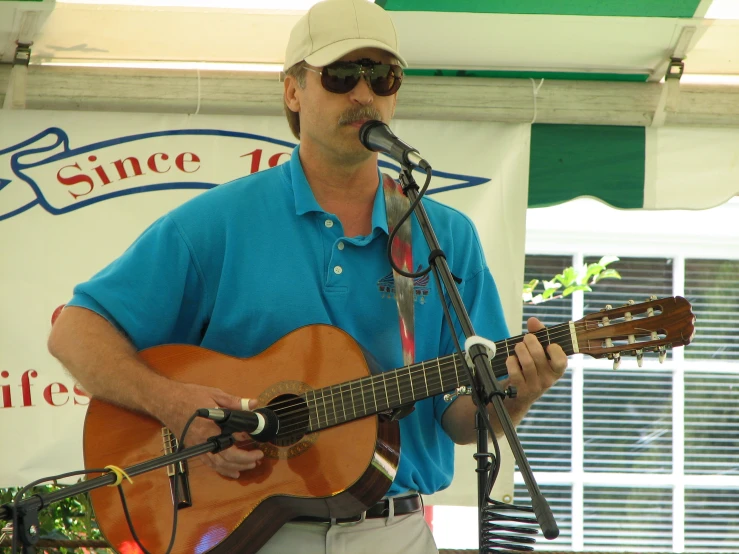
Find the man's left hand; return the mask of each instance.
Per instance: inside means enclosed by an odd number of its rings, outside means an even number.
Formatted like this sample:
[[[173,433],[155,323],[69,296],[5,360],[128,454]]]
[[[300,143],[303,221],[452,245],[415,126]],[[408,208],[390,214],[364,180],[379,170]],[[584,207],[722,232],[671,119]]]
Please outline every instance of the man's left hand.
[[[506,400],[506,406],[515,423],[519,422],[534,402],[538,399],[561,378],[567,367],[568,359],[562,348],[557,344],[551,344],[545,348],[533,333],[546,327],[536,318],[532,317],[527,320],[528,333],[524,335],[524,339],[515,346],[515,356],[509,356],[506,361],[506,365],[509,376],[507,381],[501,383],[501,387],[514,386],[517,391],[517,398]]]
[[[516,387],[517,393],[516,399],[506,398],[505,405],[514,425],[518,425],[536,400],[542,396],[565,372],[568,361],[563,349],[558,344],[551,344],[545,349],[533,333],[545,327],[538,319],[532,317],[527,322],[528,334],[524,335],[524,339],[515,346],[515,355],[508,356],[506,363],[509,376],[506,380],[499,383],[502,390],[510,386]],[[477,439],[474,427],[474,416],[476,409],[470,397],[464,396],[457,399],[446,411],[442,420],[442,425],[453,441],[459,444],[471,444]],[[493,409],[488,409],[497,436],[502,436],[502,430]]]

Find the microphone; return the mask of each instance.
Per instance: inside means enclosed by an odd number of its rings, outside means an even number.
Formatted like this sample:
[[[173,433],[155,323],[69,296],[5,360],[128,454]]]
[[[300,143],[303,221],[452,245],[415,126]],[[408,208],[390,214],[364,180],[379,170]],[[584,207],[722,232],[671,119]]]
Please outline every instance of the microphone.
[[[247,411],[223,409],[204,409],[197,409],[196,415],[212,420],[222,429],[224,433],[245,432],[258,442],[266,442],[274,438],[279,431],[280,421],[272,410],[265,408],[260,408],[254,411]]]
[[[431,167],[426,160],[421,157],[418,151],[397,137],[384,122],[376,120],[371,120],[364,123],[360,129],[359,134],[359,140],[366,148],[372,151],[385,153],[395,160],[403,165],[408,166],[418,167],[427,172]]]

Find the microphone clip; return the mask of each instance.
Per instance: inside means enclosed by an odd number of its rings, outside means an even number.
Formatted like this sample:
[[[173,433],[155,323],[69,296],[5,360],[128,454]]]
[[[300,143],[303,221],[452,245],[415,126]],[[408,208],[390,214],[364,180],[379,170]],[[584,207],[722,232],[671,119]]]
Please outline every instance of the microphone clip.
[[[238,432],[245,432],[258,442],[267,442],[276,437],[279,431],[280,422],[275,413],[267,408],[260,408],[254,411],[249,411],[222,409],[208,409],[204,408],[196,411],[197,415],[214,421],[221,429],[224,434],[230,434]]]

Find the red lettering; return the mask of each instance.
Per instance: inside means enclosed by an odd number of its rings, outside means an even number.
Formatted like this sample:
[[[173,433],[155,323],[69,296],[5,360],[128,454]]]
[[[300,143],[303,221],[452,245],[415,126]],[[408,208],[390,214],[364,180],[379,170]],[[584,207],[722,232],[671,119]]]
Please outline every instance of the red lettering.
[[[11,408],[12,406],[11,392],[9,384],[6,384],[1,387],[2,391],[2,408]],[[9,377],[9,372],[7,371],[0,372],[0,377],[4,378],[4,379]]]
[[[101,180],[104,185],[110,184],[111,181],[109,179],[103,168],[100,165],[92,169],[97,173]],[[97,160],[97,156],[92,155],[88,157],[88,161],[94,162]]]
[[[94,177],[90,174],[85,174],[78,163],[61,167],[57,174],[57,180],[61,184],[69,187],[84,184],[87,189],[81,192],[69,190],[68,192],[76,199],[91,193],[97,184]],[[117,172],[118,182],[130,178],[145,175],[145,168],[136,156],[131,156],[110,162]],[[174,164],[179,171],[189,174],[199,171],[201,166],[201,159],[193,152],[182,152],[175,158]],[[168,163],[170,156],[162,152],[158,152],[149,156],[146,160],[146,165],[153,173],[162,174],[169,172],[173,165]],[[89,169],[94,172],[102,185],[108,185],[113,182],[101,163]],[[261,150],[258,150],[252,162],[253,172],[258,171],[258,167],[261,160]],[[270,159],[270,163],[277,164],[282,153]],[[87,159],[90,162],[98,162],[97,155],[89,155]]]
[[[66,186],[70,186],[81,183],[87,183],[89,187],[88,191],[81,194],[76,194],[70,190],[69,193],[76,199],[81,196],[87,195],[92,191],[94,186],[91,178],[83,174],[67,177],[62,177],[61,172],[65,169],[70,168],[74,168],[81,170],[79,164],[75,163],[75,164],[63,167],[57,172],[57,180],[62,184]]]
[[[36,370],[31,369],[24,372],[21,377],[21,384],[23,403],[23,407],[28,407],[32,406],[31,390],[31,386],[30,379],[38,377]]]
[[[286,152],[281,152],[276,154],[275,154],[269,158],[268,163],[269,167],[271,168],[276,167],[279,163],[279,161],[280,157],[284,155],[290,157],[291,155],[290,153]]]
[[[163,171],[159,170],[156,159],[157,156],[160,156],[163,161],[167,161],[170,157],[164,153],[156,153],[151,155],[148,159],[147,164],[152,171],[156,173],[164,173],[168,172],[171,168],[170,166],[167,166],[167,169]]]
[[[64,384],[60,383],[52,383],[44,389],[43,396],[47,403],[53,406],[57,407],[62,406],[67,403],[69,399],[68,394],[68,389]],[[64,394],[64,401],[59,404],[55,403],[53,395]],[[56,388],[57,390],[53,390]]]
[[[262,149],[257,149],[241,156],[242,157],[252,156],[252,159],[250,173],[251,174],[258,172],[261,161],[262,153]]]
[[[189,172],[184,166],[185,163],[195,163],[199,164],[200,160],[198,156],[193,153],[185,152],[178,155],[175,161],[176,167],[181,171],[187,173],[193,173],[199,170],[199,166]],[[186,159],[186,156],[189,156],[189,159]]]
[[[122,160],[117,160],[113,162],[113,164],[117,170],[121,181],[123,180],[129,177],[129,176],[124,166],[125,162],[129,161],[134,173],[134,176],[140,176],[144,173],[142,173],[140,164],[137,158],[133,157],[129,157]]]
[[[77,405],[88,405],[90,397],[80,386],[76,384],[73,389],[75,395],[74,404]],[[87,401],[81,401],[85,399]],[[78,399],[79,396],[79,401]]]

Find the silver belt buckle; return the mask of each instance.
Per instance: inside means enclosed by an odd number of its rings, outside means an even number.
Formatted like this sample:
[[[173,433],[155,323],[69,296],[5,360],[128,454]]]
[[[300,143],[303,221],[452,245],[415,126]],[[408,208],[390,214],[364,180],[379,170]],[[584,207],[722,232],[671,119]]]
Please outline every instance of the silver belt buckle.
[[[352,521],[340,522],[335,519],[331,520],[332,525],[345,526],[353,526],[364,522],[366,518],[366,511],[362,511],[359,515],[356,521]]]

